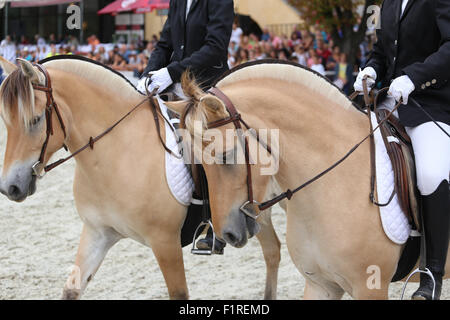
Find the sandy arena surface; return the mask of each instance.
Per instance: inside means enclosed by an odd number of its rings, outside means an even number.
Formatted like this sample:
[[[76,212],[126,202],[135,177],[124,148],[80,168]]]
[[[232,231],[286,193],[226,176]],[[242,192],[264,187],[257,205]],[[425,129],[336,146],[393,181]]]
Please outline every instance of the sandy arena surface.
[[[11,202],[2,196],[0,202],[0,299],[59,299],[65,282],[74,261],[82,226],[81,221],[75,209],[72,193],[72,185],[75,162],[72,161],[53,171],[38,183],[38,192],[21,204]],[[190,255],[188,247],[184,249],[185,268],[191,299],[263,299],[265,276],[265,266],[259,243],[253,238],[245,248],[237,249],[227,246],[224,256],[203,257]],[[167,299],[168,295],[164,280],[151,250],[131,240],[122,240],[110,251],[95,278],[89,285],[82,299]],[[282,258],[279,275],[278,298],[295,300],[303,297],[304,280],[291,261],[285,244],[285,217],[280,208],[276,209],[273,216],[274,224],[282,244]],[[6,142],[6,133],[2,122],[0,128],[0,171],[3,161],[3,155]],[[402,287],[401,283],[392,285],[390,293],[391,299],[399,299]],[[450,282],[447,281],[442,299],[450,299]],[[409,297],[417,285],[412,283],[406,291]]]

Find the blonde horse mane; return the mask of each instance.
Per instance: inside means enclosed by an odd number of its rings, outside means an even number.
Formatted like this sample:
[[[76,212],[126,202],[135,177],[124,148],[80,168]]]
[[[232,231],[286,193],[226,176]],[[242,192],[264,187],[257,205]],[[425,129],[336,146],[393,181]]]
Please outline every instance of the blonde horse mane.
[[[68,55],[66,56],[57,56],[53,58],[43,60],[41,64],[50,69],[55,69],[76,75],[95,84],[99,84],[110,91],[121,94],[125,99],[135,97],[138,92],[134,86],[122,75],[106,66],[95,61],[85,58],[77,56]],[[21,71],[19,67],[9,75],[3,82],[0,88],[0,111],[6,123],[10,123],[12,107],[18,104],[18,116],[22,121],[26,129],[29,129],[35,115],[35,100],[34,92],[31,81]]]

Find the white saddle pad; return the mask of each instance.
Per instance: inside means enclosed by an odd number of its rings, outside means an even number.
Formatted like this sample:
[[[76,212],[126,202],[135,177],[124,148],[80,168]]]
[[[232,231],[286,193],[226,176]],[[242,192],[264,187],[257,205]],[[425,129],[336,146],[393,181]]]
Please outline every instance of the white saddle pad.
[[[172,155],[166,151],[165,160],[166,179],[170,190],[178,202],[185,206],[189,206],[192,200],[192,196],[194,189],[194,183],[191,174],[183,160],[183,158],[179,159]],[[180,150],[177,141],[178,140],[174,132],[171,128],[172,124],[179,123],[179,119],[172,119],[170,125],[165,121],[165,142],[167,147],[176,155],[180,155]],[[166,119],[169,119],[166,106],[163,100],[158,97],[158,101],[162,113]]]
[[[380,130],[377,130],[374,135],[375,139],[376,159],[376,183],[377,187],[378,203],[383,204],[388,202],[394,189],[394,173],[392,165],[382,138]],[[380,207],[380,214],[384,231],[390,240],[397,244],[405,244],[409,237],[411,232],[411,227],[399,203],[397,194],[393,199],[389,205],[385,207]],[[371,115],[372,123],[374,128],[378,125],[375,114],[372,111]]]

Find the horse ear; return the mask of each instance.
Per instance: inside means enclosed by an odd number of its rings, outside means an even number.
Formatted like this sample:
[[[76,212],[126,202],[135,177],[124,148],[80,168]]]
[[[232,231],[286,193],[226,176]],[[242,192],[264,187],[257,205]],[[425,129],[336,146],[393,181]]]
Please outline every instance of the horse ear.
[[[189,102],[187,101],[174,101],[170,102],[167,102],[165,103],[168,109],[169,109],[177,114],[181,116],[185,110]]]
[[[17,69],[17,66],[9,61],[0,56],[0,66],[3,70],[6,76],[7,76]]]
[[[212,95],[206,95],[200,99],[200,103],[205,107],[206,111],[213,114],[223,116],[221,115],[226,115],[226,107],[224,103],[218,98]]]
[[[29,78],[32,83],[42,85],[45,83],[45,79],[43,75],[39,72],[37,68],[36,68],[28,61],[24,59],[18,58],[16,59],[23,74],[28,78]]]

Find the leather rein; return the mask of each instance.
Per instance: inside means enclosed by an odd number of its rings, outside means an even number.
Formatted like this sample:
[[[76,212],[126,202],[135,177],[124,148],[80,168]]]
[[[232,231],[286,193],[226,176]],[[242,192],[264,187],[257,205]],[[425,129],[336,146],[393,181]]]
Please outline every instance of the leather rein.
[[[285,192],[270,200],[260,203],[254,199],[252,181],[252,177],[249,148],[248,136],[243,137],[243,133],[239,134],[244,144],[244,148],[247,171],[247,183],[248,201],[243,204],[240,209],[243,213],[252,218],[257,219],[259,215],[256,215],[250,206],[256,205],[261,212],[272,207],[285,199],[291,200],[294,195],[311,184],[318,180],[341,164],[365,142],[369,139],[373,139],[373,135],[391,116],[400,106],[402,102],[398,102],[392,111],[388,114],[386,118],[381,121],[376,128],[372,127],[370,112],[370,100],[369,91],[367,85],[367,78],[364,78],[363,83],[365,104],[367,109],[370,125],[370,133],[354,146],[340,159],[328,168],[293,190],[289,189]],[[249,130],[251,129],[242,118],[229,98],[219,89],[215,87],[207,91],[223,101],[230,117],[219,120],[208,124],[208,129],[218,128],[233,123],[238,132],[242,132],[242,124]],[[371,150],[371,169],[372,173],[371,178],[371,188],[370,199],[375,205],[386,206],[377,203],[374,196],[375,178],[374,150]],[[377,102],[378,96],[383,92],[390,88],[384,88],[379,91],[374,100],[375,108]],[[350,96],[351,101],[356,98],[360,93],[356,92]],[[271,155],[272,153],[269,146],[267,144],[266,149]],[[261,143],[258,135],[257,137],[258,142]]]
[[[44,86],[32,84],[34,90],[45,92],[47,99],[45,110],[46,126],[46,137],[40,153],[39,159],[32,167],[32,174],[40,179],[48,172],[54,169],[89,148],[92,150],[94,149],[94,144],[104,137],[146,102],[149,100],[156,125],[157,134],[158,134],[161,142],[166,151],[179,158],[179,156],[175,154],[167,147],[162,138],[159,123],[159,115],[167,122],[169,121],[163,116],[154,100],[154,93],[152,93],[147,96],[120,119],[96,137],[90,137],[88,142],[83,146],[68,156],[45,166],[45,156],[50,138],[54,133],[52,115],[55,110],[59,123],[64,135],[65,141],[67,137],[66,127],[57,104],[54,99],[52,85],[50,75],[44,66],[39,64],[32,64],[36,67],[45,75],[45,84]],[[67,145],[63,144],[64,149],[68,151]]]

